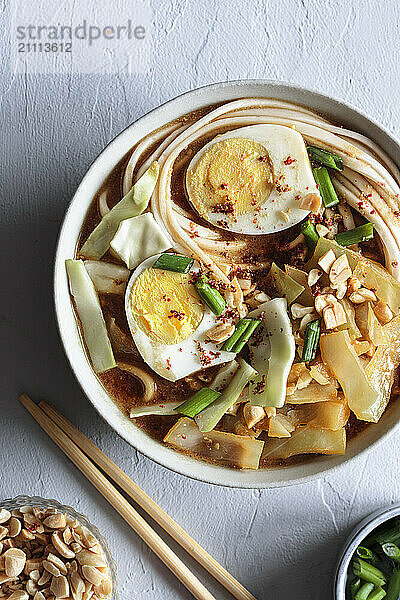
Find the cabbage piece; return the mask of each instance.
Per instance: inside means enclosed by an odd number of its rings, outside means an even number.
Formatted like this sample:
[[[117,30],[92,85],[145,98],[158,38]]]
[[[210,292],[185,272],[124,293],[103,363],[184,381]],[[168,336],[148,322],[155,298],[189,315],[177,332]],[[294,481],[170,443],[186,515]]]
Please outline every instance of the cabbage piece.
[[[288,304],[290,304],[304,292],[305,288],[286,273],[279,268],[275,263],[272,263],[270,270],[266,278],[266,282],[267,286],[271,286],[277,293],[279,297],[282,297],[287,299]]]
[[[301,389],[297,389],[291,394],[286,396],[286,403],[295,404],[304,404],[318,402],[331,401],[336,399],[338,394],[337,389],[332,382],[325,385],[321,385],[318,383],[311,383],[306,387]]]
[[[384,346],[379,346],[376,350],[371,360],[365,368],[366,375],[371,385],[378,390],[378,399],[374,407],[374,414],[376,417],[375,423],[380,418],[384,411],[390,398],[391,391],[395,374],[395,370],[400,366],[400,341],[395,339],[390,345]]]
[[[278,414],[269,418],[268,435],[269,437],[282,438],[286,438],[290,437],[295,428],[289,419],[284,416],[286,415]]]
[[[222,394],[207,407],[195,416],[195,421],[202,432],[209,432],[215,427],[227,410],[237,402],[244,388],[252,377],[256,375],[255,370],[240,357],[238,360],[238,367],[232,378],[223,390]]]
[[[141,214],[146,208],[154,189],[159,173],[159,165],[155,161],[130,190],[102,219],[86,240],[80,251],[82,257],[96,259],[100,259],[105,253],[109,249],[110,243],[117,231],[121,221]]]
[[[361,254],[354,251],[348,248],[341,246],[334,241],[323,237],[320,237],[315,248],[313,255],[306,265],[307,272],[313,268],[318,268],[318,262],[322,256],[326,254],[330,250],[332,250],[337,258],[344,254],[347,256],[350,268],[353,270],[359,261],[363,258]]]
[[[115,235],[111,241],[110,246],[125,263],[129,269],[133,269],[142,262],[150,257],[163,252],[171,247],[171,244],[164,234],[151,213],[147,213],[124,220],[121,222]]]
[[[250,362],[259,374],[252,381],[250,385],[250,401],[252,405],[276,407],[282,407],[285,401],[288,376],[295,356],[295,342],[290,321],[287,312],[287,302],[285,298],[277,298],[262,304],[248,315],[250,318],[261,317],[261,323],[248,344],[250,352]]]
[[[370,261],[364,259],[359,261],[353,271],[353,275],[359,279],[363,286],[374,291],[377,297],[385,302],[395,314],[398,314],[400,310],[400,282],[394,279],[393,276],[379,265]]]
[[[345,426],[350,416],[350,410],[342,394],[336,401],[319,402],[311,404],[299,405],[294,409],[289,411],[288,416],[291,419],[297,424],[307,425],[311,427],[322,429],[338,430]]]
[[[175,408],[176,408],[183,403],[180,401],[176,402],[170,402],[163,404],[147,405],[145,406],[135,407],[130,410],[130,418],[135,418],[139,417],[152,415],[163,416],[176,416]]]
[[[227,385],[231,380],[239,368],[239,364],[235,358],[221,367],[215,377],[212,381],[208,387],[214,390],[221,392]]]
[[[358,419],[373,422],[377,422],[382,414],[381,406],[380,393],[375,389],[364,371],[362,364],[353,347],[347,331],[341,331],[321,336],[320,345],[322,359],[338,380],[343,390],[349,406]]]
[[[389,343],[396,340],[396,339],[400,338],[400,315],[394,317],[390,322],[383,326],[383,329],[385,334],[388,338]]]
[[[356,321],[363,338],[372,342],[375,346],[386,345],[389,343],[389,339],[383,326],[379,322],[370,303],[369,302],[365,302],[357,306],[356,311]]]
[[[262,459],[286,459],[294,455],[311,453],[326,454],[344,454],[346,447],[346,434],[344,428],[334,431],[306,426],[304,427],[299,427],[292,433],[291,437],[283,440],[279,439],[268,438],[265,443],[262,455]]]
[[[205,433],[201,432],[195,422],[191,418],[183,417],[174,425],[164,438],[164,442],[170,445],[176,449],[195,456],[195,457],[228,466],[234,466],[245,469],[257,469],[264,445],[263,441],[257,440],[252,438],[219,431],[213,431]]]
[[[116,264],[93,260],[88,260],[83,263],[96,289],[100,293],[125,294],[126,284],[130,274],[129,270]]]
[[[301,293],[296,301],[306,306],[314,305],[314,298],[312,294],[311,290],[308,284],[308,273],[290,265],[285,265],[285,270],[288,276],[289,276],[300,285],[304,287],[304,291]]]
[[[69,280],[70,290],[75,302],[76,309],[82,326],[84,340],[94,369],[97,373],[101,373],[116,366],[116,362],[108,335],[103,315],[97,293],[82,260],[67,259],[66,262],[66,268]]]

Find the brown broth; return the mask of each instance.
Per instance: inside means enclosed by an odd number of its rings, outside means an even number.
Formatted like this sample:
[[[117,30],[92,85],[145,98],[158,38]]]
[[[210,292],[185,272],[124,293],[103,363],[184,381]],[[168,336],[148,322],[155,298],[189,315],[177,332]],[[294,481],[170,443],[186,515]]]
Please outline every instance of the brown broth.
[[[274,296],[273,290],[267,288],[265,281],[271,262],[275,262],[282,267],[286,263],[301,267],[304,262],[303,257],[297,255],[297,251],[287,251],[287,244],[298,236],[301,227],[296,225],[280,233],[255,236],[243,236],[226,231],[222,233],[227,241],[244,237],[250,242],[251,252],[243,253],[240,257],[241,262],[254,265],[262,263],[262,267],[253,273],[253,280],[259,288]],[[152,400],[152,404],[176,401],[182,402],[204,385],[204,377],[211,381],[219,367],[204,368],[201,372],[201,380],[195,375],[183,379],[176,382],[169,382],[152,371],[143,360],[133,345],[131,353],[115,353],[117,361],[132,362],[151,375],[156,383],[156,397]],[[99,379],[111,398],[118,406],[124,414],[129,415],[130,409],[134,407],[143,406],[141,385],[135,377],[120,368],[116,368],[99,375]],[[132,151],[131,149],[107,178],[90,206],[83,224],[77,247],[77,258],[80,249],[90,233],[101,219],[98,207],[98,197],[107,190],[107,202],[110,208],[122,198],[122,180],[124,171]],[[196,142],[182,152],[175,164],[172,176],[171,191],[174,202],[192,215],[194,221],[209,228],[214,227],[194,213],[185,193],[184,174],[191,159],[199,149],[200,142]],[[134,419],[135,423],[149,435],[162,443],[164,437],[177,420],[179,416],[147,416]],[[99,297],[106,320],[113,316],[119,328],[131,338],[125,313],[123,296],[105,294]],[[312,461],[314,455],[299,455],[285,460],[273,461],[264,458],[259,467],[282,467]],[[352,414],[346,427],[348,441],[372,425],[358,420]],[[367,252],[378,253],[382,262],[382,250],[379,243],[369,241],[364,248]],[[182,117],[181,122],[201,116],[216,107],[212,106],[206,109]],[[223,417],[217,428],[226,431],[230,431],[231,417]],[[103,258],[109,262],[121,263],[109,251]],[[201,145],[207,143],[212,137],[201,139]],[[265,431],[259,439],[265,439]],[[359,217],[356,213],[355,218],[359,222]],[[395,398],[393,393],[390,404]]]

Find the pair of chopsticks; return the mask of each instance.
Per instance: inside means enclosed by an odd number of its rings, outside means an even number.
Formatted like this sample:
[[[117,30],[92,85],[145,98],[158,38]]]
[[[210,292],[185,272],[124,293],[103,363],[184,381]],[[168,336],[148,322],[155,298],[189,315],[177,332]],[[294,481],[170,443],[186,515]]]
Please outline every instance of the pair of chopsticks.
[[[197,600],[215,600],[215,598],[163,540],[102,473],[96,465],[111,479],[151,517],[203,567],[238,600],[256,600],[254,596],[194,540],[136,484],[94,444],[70,422],[45,401],[35,404],[27,394],[22,394],[19,399],[41,427],[58,446],[153,551],[192,594]]]

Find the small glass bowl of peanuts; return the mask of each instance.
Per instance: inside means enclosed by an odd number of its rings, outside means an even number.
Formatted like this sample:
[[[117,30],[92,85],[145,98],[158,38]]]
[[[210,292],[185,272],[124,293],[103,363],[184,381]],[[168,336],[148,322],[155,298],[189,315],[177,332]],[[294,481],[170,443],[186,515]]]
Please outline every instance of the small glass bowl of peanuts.
[[[0,599],[13,600],[114,600],[118,599],[117,590],[116,567],[106,542],[96,527],[91,524],[85,516],[76,512],[73,508],[63,505],[56,501],[37,497],[19,496],[15,498],[0,501]]]

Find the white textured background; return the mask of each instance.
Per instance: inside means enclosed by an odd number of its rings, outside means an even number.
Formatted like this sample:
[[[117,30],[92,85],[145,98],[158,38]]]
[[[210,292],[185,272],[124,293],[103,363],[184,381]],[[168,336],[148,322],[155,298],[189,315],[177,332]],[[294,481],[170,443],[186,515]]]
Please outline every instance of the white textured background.
[[[0,498],[26,492],[57,498],[87,514],[106,535],[119,566],[121,599],[151,600],[191,597],[41,432],[16,402],[18,393],[27,389],[35,398],[46,397],[68,415],[180,523],[258,597],[277,600],[329,598],[336,554],[348,530],[363,516],[382,505],[400,500],[399,459],[400,445],[397,434],[369,456],[359,459],[319,482],[275,491],[234,491],[190,481],[153,464],[124,443],[96,416],[71,375],[57,336],[52,304],[52,261],[59,225],[66,207],[87,167],[107,142],[141,114],[181,92],[214,81],[242,78],[273,78],[301,84],[354,103],[399,135],[400,60],[399,11],[397,0],[287,0],[248,2],[241,0],[152,0],[152,14],[150,70],[142,75],[46,75],[12,74],[8,60],[10,31],[10,0],[0,1],[1,46],[0,123],[1,156],[0,257],[1,288],[0,297],[1,378],[0,409]],[[98,0],[88,18],[103,20],[107,18],[107,1]],[[228,597],[221,588],[194,567],[220,600]],[[55,16],[49,0],[49,20]],[[135,2],[126,8],[134,15]]]

